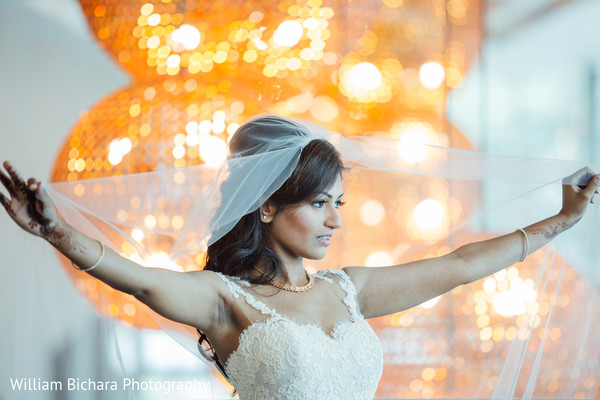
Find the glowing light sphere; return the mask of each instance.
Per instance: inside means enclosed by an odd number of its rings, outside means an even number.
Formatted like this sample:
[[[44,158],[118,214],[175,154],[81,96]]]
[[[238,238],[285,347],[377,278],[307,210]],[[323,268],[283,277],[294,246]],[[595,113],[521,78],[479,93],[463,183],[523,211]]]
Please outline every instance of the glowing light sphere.
[[[376,66],[368,62],[360,62],[352,67],[348,73],[347,78],[348,85],[356,87],[357,89],[368,90],[372,90],[378,88],[382,82],[382,76]]]
[[[304,33],[304,29],[301,23],[295,20],[286,20],[279,25],[275,31],[273,35],[273,40],[276,45],[286,47],[292,47],[299,43]],[[316,28],[319,26],[317,21]]]
[[[374,64],[367,62],[360,62],[353,65],[346,63],[342,64],[339,70],[339,88],[340,92],[350,99],[357,102],[362,103],[385,102],[391,93],[389,82],[386,81],[384,86],[384,80],[380,71]]]
[[[534,305],[537,292],[523,285],[519,285],[518,287],[512,287],[505,291],[498,293],[494,296],[493,305],[495,310],[498,314],[506,317],[511,316],[520,315],[524,313],[529,305],[530,307]]]
[[[338,88],[330,84],[325,90],[318,90],[308,87],[296,94],[292,93],[286,97],[282,96],[281,100],[275,103],[270,107],[270,111],[275,113],[292,116],[296,116],[316,123],[329,129],[345,134],[350,134],[342,129],[344,120],[347,116],[347,112],[344,101],[340,101]],[[316,77],[314,85],[316,87],[320,86],[321,82]]]
[[[340,114],[339,106],[335,100],[328,96],[318,96],[314,98],[310,107],[310,113],[317,121],[322,122],[328,122],[333,120],[337,118]]]
[[[364,24],[376,15],[377,7],[367,0],[340,3],[332,0],[254,1],[228,0],[205,1],[197,0],[79,0],[91,30],[114,58],[138,79],[151,80],[177,75],[186,76],[199,76],[212,72],[221,78],[250,76],[268,78],[283,78],[293,74],[299,78],[310,79],[318,70],[322,71],[330,65],[324,59],[326,52],[339,53],[358,38],[364,29]],[[347,13],[362,15],[358,22],[339,17]],[[174,56],[180,57],[176,64]]]
[[[424,145],[440,145],[440,140],[441,136],[436,133],[431,124],[426,122],[409,120],[409,121],[398,122],[393,125],[390,132],[396,137],[402,141],[398,143],[397,150],[401,157],[406,161],[410,163],[414,163],[422,161],[426,159],[428,154],[428,147]]]
[[[437,297],[431,299],[421,304],[420,307],[427,309],[433,308],[438,302],[440,300],[441,296],[437,296]]]
[[[418,204],[414,211],[414,218],[416,223],[419,228],[425,231],[436,229],[441,225],[446,215],[446,211],[443,206],[439,201],[431,199],[425,199]]]
[[[382,251],[377,251],[372,253],[366,258],[365,262],[365,266],[374,267],[388,266],[392,264],[392,259],[389,253]]]
[[[178,28],[171,33],[170,38],[173,44],[173,48],[176,50],[178,45],[182,46],[184,50],[193,50],[198,47],[202,38],[202,35],[199,30],[195,27],[191,25],[187,24],[183,24]]]
[[[224,80],[210,84],[191,79],[171,79],[156,83],[139,83],[112,94],[84,113],[63,144],[52,173],[52,181],[69,181],[146,172],[168,168],[176,168],[200,164],[217,165],[226,157],[226,143],[242,122],[267,108],[263,101],[269,102],[269,96],[253,87],[236,81]],[[164,193],[143,201],[137,188],[118,181],[88,185],[78,184],[73,187],[74,195],[90,204],[105,205],[107,195],[118,199],[112,204],[115,224],[150,251],[151,255],[143,256],[129,243],[119,236],[110,237],[122,255],[146,267],[163,267],[178,271],[199,269],[203,264],[202,253],[177,263],[168,259],[166,251],[173,245],[173,240],[185,225],[184,215],[191,212],[191,198],[199,195],[197,185],[185,185],[187,191],[178,204],[173,204]],[[108,312],[113,316],[138,327],[154,327],[155,323],[127,296],[80,272],[65,264],[65,269],[75,284],[98,308],[101,313],[107,310],[100,303],[99,293],[103,292],[108,305]],[[184,176],[174,173],[171,185],[184,184]],[[158,228],[173,235],[161,235],[149,231]],[[145,210],[148,201],[153,202],[152,214]]]
[[[385,216],[385,208],[382,203],[376,200],[367,200],[360,209],[360,219],[365,225],[372,226],[379,224],[383,220]]]
[[[379,7],[376,23],[370,24],[349,52],[344,55],[339,68],[340,92],[352,102],[365,105],[364,109],[357,107],[356,118],[370,119],[366,116],[370,108],[395,101],[394,106],[389,110],[406,110],[421,109],[436,110],[445,100],[444,88],[456,88],[460,86],[472,60],[480,50],[482,36],[481,21],[482,1],[458,0],[447,1],[437,0],[426,1],[416,0],[391,0],[378,3]],[[348,86],[345,82],[348,69],[354,65],[368,63],[376,67],[381,75],[382,81],[376,93],[362,93]]]
[[[429,62],[422,64],[419,70],[419,76],[421,84],[425,87],[429,89],[435,89],[439,88],[444,81],[445,77],[445,70],[443,66],[439,63],[435,62]]]
[[[199,142],[199,152],[206,164],[216,167],[226,158],[227,144],[226,142],[219,138],[209,134],[205,134],[200,137]]]
[[[136,241],[141,242],[144,238],[144,234],[142,230],[137,228],[134,228],[131,233],[132,236]]]

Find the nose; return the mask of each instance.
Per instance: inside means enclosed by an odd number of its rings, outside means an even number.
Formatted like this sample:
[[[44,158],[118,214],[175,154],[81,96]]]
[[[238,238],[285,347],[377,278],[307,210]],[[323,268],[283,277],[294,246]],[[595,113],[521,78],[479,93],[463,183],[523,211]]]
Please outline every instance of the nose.
[[[328,214],[325,225],[332,229],[337,229],[341,227],[342,223],[341,219],[339,215],[338,209],[332,206]]]

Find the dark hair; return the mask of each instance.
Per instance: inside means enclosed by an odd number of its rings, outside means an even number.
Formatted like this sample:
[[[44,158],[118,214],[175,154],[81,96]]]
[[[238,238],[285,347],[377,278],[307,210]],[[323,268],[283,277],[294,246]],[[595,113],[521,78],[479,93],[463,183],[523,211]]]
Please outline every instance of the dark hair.
[[[266,226],[261,220],[260,208],[241,218],[235,226],[224,236],[207,248],[205,270],[218,271],[231,276],[238,276],[248,280],[252,283],[262,284],[267,283],[281,272],[281,262],[271,247],[269,233]],[[308,143],[302,151],[298,164],[292,174],[284,183],[268,200],[277,207],[277,212],[308,202],[330,187],[343,170],[343,166],[339,155],[335,147],[325,140],[315,139]],[[261,266],[265,274],[251,279],[249,272],[255,266]]]
[[[242,217],[231,230],[207,248],[205,270],[217,271],[226,275],[242,277],[252,283],[263,284],[270,282],[282,271],[281,261],[272,248],[267,228],[261,220],[260,208]],[[303,148],[297,165],[289,178],[267,199],[277,207],[277,212],[309,202],[331,187],[344,170],[340,155],[333,145],[323,139],[313,139]],[[264,117],[262,120],[260,137],[280,137],[284,135],[306,135],[306,130],[290,121],[284,120],[278,117]],[[238,129],[230,142],[230,151],[233,153],[244,152],[256,145],[252,139],[256,136],[257,126],[250,121],[246,130],[244,125]],[[255,266],[260,266],[264,272],[262,276],[250,277],[249,273]],[[227,376],[213,349],[211,356],[223,374]],[[281,129],[281,122],[293,125],[294,129]],[[273,125],[263,124],[271,118],[275,119]],[[200,338],[207,341],[206,336]]]

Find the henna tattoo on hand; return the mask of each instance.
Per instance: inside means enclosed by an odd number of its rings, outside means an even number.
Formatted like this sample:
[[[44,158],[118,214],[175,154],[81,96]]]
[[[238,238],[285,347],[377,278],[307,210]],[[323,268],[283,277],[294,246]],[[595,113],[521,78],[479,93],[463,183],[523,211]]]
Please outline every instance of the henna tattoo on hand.
[[[37,199],[35,192],[29,190],[26,194],[28,202],[27,207],[27,211],[32,220],[28,225],[33,229],[40,227],[40,233],[42,237],[47,236],[52,227],[51,224],[51,220],[43,215],[44,209],[44,204]]]
[[[4,185],[11,195],[12,195],[13,191],[13,185],[9,177],[7,176],[0,170],[0,182]]]
[[[11,165],[5,163],[5,167],[8,172],[10,177],[13,181],[8,180],[8,184],[7,189],[11,192],[11,196],[14,192],[16,194],[20,194],[23,196],[27,196],[27,186],[26,184],[17,172],[13,169]]]
[[[528,229],[528,231],[534,234],[541,234],[547,239],[552,239],[561,233],[567,230],[576,224],[581,218],[580,217],[570,222],[563,222],[543,228]]]
[[[5,209],[8,214],[13,218],[15,217],[15,213],[12,209],[10,202],[1,192],[0,194],[0,202]]]
[[[44,237],[47,241],[59,249],[63,251],[77,251],[82,254],[85,253],[85,247],[79,242],[74,240],[64,228],[57,226],[53,226],[55,227],[50,228]]]

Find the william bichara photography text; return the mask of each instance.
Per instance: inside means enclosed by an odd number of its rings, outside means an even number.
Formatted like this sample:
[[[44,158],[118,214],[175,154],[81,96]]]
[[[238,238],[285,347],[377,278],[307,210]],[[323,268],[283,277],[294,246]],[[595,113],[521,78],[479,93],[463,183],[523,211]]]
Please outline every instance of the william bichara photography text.
[[[198,380],[196,379],[183,381],[169,380],[140,380],[128,377],[125,377],[119,380],[101,380],[74,378],[69,378],[65,380],[44,380],[40,378],[10,378],[10,386],[13,391],[124,391],[149,391],[165,393],[166,394],[174,392],[192,392],[194,393],[209,392],[211,383],[206,380]]]

